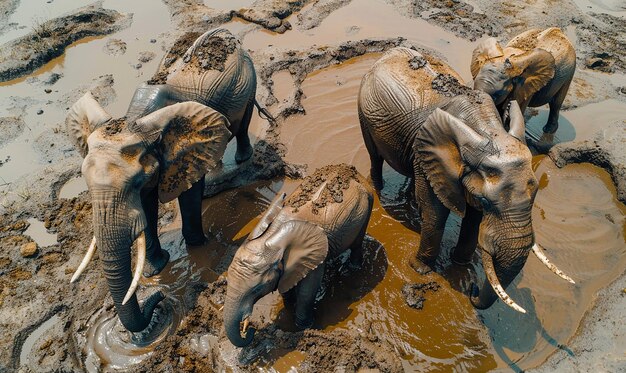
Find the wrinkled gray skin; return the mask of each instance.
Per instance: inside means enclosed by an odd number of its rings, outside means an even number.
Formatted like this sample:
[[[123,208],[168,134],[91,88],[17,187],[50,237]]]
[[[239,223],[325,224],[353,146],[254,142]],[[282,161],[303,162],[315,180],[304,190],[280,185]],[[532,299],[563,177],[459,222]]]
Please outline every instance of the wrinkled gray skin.
[[[146,300],[142,312],[135,295],[123,306],[122,302],[131,282],[131,245],[141,233],[145,232],[147,251],[143,275],[149,277],[159,273],[168,262],[169,254],[161,248],[157,235],[158,203],[178,198],[182,217],[182,233],[188,245],[201,245],[206,239],[202,229],[201,208],[204,174],[219,163],[227,144],[233,136],[237,138],[237,161],[242,162],[251,157],[252,149],[247,131],[252,113],[256,87],[256,76],[251,59],[237,41],[238,47],[228,56],[222,71],[206,69],[180,59],[167,68],[167,83],[162,85],[144,85],[137,89],[125,117],[114,121],[88,93],[71,108],[67,121],[68,129],[74,136],[77,145],[85,157],[82,167],[82,174],[86,179],[92,199],[94,232],[103,268],[118,315],[123,325],[131,332],[148,332],[154,308],[163,297],[161,293],[155,293]],[[212,30],[199,37],[185,55],[195,56],[198,46],[209,37],[235,39],[227,30]]]
[[[550,109],[548,120],[543,129],[544,133],[554,133],[558,128],[559,111],[565,98],[574,75],[576,60],[575,49],[559,28],[549,28],[545,30],[533,29],[525,32],[512,39],[503,50],[495,38],[489,38],[481,42],[473,52],[471,69],[474,79],[474,88],[490,94],[501,114],[512,99],[517,101],[523,113],[527,106],[536,107],[548,104]]]
[[[283,296],[286,302],[295,302],[295,313],[296,325],[300,328],[312,327],[315,297],[320,287],[326,263],[351,248],[350,261],[353,266],[361,265],[362,255],[362,243],[371,212],[373,200],[372,193],[364,186],[366,181],[359,176],[359,181],[353,179],[345,191],[342,203],[333,203],[321,208],[317,214],[313,213],[311,200],[296,210],[291,207],[282,207],[284,195],[275,200],[248,238],[238,250],[228,270],[228,282],[226,299],[223,313],[226,335],[235,346],[242,347],[249,345],[253,341],[254,329],[242,330],[241,323],[251,315],[255,303],[264,296],[277,289]],[[316,196],[325,187],[325,183],[317,189]]]
[[[421,242],[416,256],[410,263],[419,272],[429,271],[439,253],[446,220],[451,210],[463,217],[459,239],[451,259],[458,264],[469,263],[477,245],[485,254],[483,262],[486,272],[492,266],[504,289],[522,269],[534,241],[531,217],[531,211],[538,185],[531,166],[532,157],[524,142],[524,121],[517,105],[513,104],[507,112],[510,117],[511,132],[505,131],[499,114],[488,94],[451,83],[438,90],[432,87],[439,86],[442,77],[461,79],[446,63],[407,48],[396,48],[384,54],[363,78],[358,99],[359,116],[364,139],[371,161],[371,178],[377,190],[383,187],[382,166],[384,160],[400,173],[414,179],[415,195],[421,213]],[[475,306],[482,309],[490,307],[497,297],[487,278],[472,301]]]

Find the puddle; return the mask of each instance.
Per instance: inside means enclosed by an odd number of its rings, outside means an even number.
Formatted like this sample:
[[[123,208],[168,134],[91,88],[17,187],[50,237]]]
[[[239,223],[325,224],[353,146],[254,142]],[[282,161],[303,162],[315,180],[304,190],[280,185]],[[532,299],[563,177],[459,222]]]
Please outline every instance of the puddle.
[[[35,343],[51,329],[57,322],[61,321],[61,318],[56,314],[50,318],[43,323],[38,327],[27,337],[22,346],[20,353],[20,357],[19,361],[20,365],[26,362],[30,354]]]
[[[301,31],[295,26],[297,22],[297,12],[286,19],[293,25],[293,29],[283,34],[278,34],[263,29],[252,32],[246,35],[244,41],[244,46],[253,49],[264,48],[270,46],[287,49],[313,45],[333,45],[350,40],[354,40],[370,38],[394,38],[400,36],[418,45],[437,50],[447,58],[450,65],[467,81],[471,81],[471,74],[469,68],[469,60],[475,45],[421,19],[412,19],[403,16],[389,4],[379,0],[353,0],[347,5],[331,13],[317,28],[305,31]]]
[[[30,218],[26,221],[28,221],[30,225],[23,234],[29,236],[36,242],[39,247],[44,247],[53,245],[57,244],[57,234],[48,233],[44,225],[44,223],[34,218]]]
[[[540,156],[535,159],[538,179],[543,180],[533,213],[538,242],[546,247],[549,257],[578,282],[575,286],[560,280],[535,258],[530,258],[508,293],[529,312],[525,315],[517,314],[498,301],[490,310],[477,312],[464,294],[475,271],[482,277],[482,266],[476,262],[471,269],[450,265],[448,257],[459,231],[460,219],[453,215],[448,221],[442,256],[443,273],[429,275],[428,281],[436,281],[442,288],[427,297],[423,310],[419,311],[407,307],[400,290],[405,283],[427,281],[408,267],[407,260],[417,249],[420,237],[419,228],[414,222],[415,212],[407,195],[412,189],[408,180],[384,165],[385,189],[375,203],[368,231],[370,248],[382,247],[382,259],[373,262],[363,277],[339,279],[318,306],[315,326],[324,330],[357,328],[373,324],[380,340],[389,342],[404,356],[406,369],[419,371],[448,370],[458,367],[466,371],[482,371],[510,366],[525,369],[539,365],[557,348],[567,349],[566,342],[572,337],[597,291],[618,276],[626,264],[624,236],[624,206],[615,199],[615,191],[606,172],[588,164],[568,166],[560,171]],[[362,141],[356,113],[356,95],[362,76],[378,56],[364,56],[310,75],[303,84],[305,115],[292,116],[283,125],[280,139],[288,145],[286,160],[296,163],[308,163],[310,173],[327,163],[351,162],[365,175],[369,175],[369,160]],[[614,100],[566,112],[562,123],[563,139],[574,131],[585,131],[592,117],[598,124],[618,116],[623,104]],[[271,294],[256,304],[254,318],[270,316],[282,328],[289,330],[290,322],[277,295]],[[299,357],[272,352],[264,358],[269,369],[278,363],[282,367],[297,366]],[[287,180],[282,189],[289,193],[298,183]],[[238,235],[243,237],[254,224],[248,224]],[[543,121],[542,112],[532,123]],[[240,193],[248,194],[248,188],[241,188]]]
[[[104,9],[114,9],[122,13],[133,13],[133,21],[130,27],[110,35],[81,39],[66,49],[65,53],[27,76],[0,84],[0,116],[14,115],[9,112],[12,96],[18,100],[29,97],[32,101],[26,105],[26,112],[23,118],[27,126],[22,134],[11,143],[0,149],[0,160],[11,156],[11,161],[0,167],[0,175],[8,184],[25,175],[33,173],[48,165],[48,160],[41,156],[36,149],[35,139],[43,135],[49,135],[53,127],[65,128],[66,108],[74,102],[65,102],[67,93],[82,85],[90,85],[92,81],[105,74],[112,74],[114,81],[113,88],[118,97],[105,109],[114,117],[122,116],[125,112],[136,87],[152,75],[160,61],[159,56],[146,63],[138,71],[130,66],[137,63],[140,52],[147,51],[162,56],[160,34],[169,30],[169,13],[162,2],[154,3],[147,0],[129,2],[103,1]],[[120,39],[127,43],[126,53],[121,56],[112,56],[104,53],[103,48],[110,38]],[[59,81],[48,87],[29,83],[29,78],[42,76],[52,72],[64,75]],[[68,151],[72,149],[70,144],[67,148],[57,150],[61,153],[60,158],[65,158]],[[27,6],[33,16],[37,13],[37,7]],[[49,95],[44,92],[44,88],[53,89]],[[41,108],[44,112],[41,116],[35,113]],[[149,43],[152,38],[157,39],[157,43]]]
[[[305,115],[291,116],[282,126],[280,137],[282,142],[289,145],[287,149],[286,160],[293,163],[305,163],[309,165],[309,172],[323,165],[342,162],[353,165],[362,173],[366,175],[369,171],[369,158],[363,142],[358,118],[356,100],[362,76],[368,71],[380,55],[375,54],[353,59],[343,64],[341,68],[328,68],[309,75],[302,85],[303,96],[302,103],[306,111]]]
[[[273,86],[272,90],[274,95],[280,104],[284,102],[294,95],[295,86],[290,72],[286,70],[281,70],[276,73],[272,75]]]
[[[78,176],[69,180],[61,187],[58,198],[62,198],[69,199],[76,197],[81,193],[88,190],[88,188],[84,179],[82,176]]]

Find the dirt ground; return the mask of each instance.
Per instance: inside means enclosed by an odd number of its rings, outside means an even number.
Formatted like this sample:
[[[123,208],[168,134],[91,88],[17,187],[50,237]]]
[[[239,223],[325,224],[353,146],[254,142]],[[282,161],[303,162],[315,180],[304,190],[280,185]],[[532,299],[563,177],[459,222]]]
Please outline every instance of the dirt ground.
[[[37,6],[45,8],[43,20],[31,6],[18,0],[0,3],[0,273],[0,372],[73,371],[269,371],[362,371],[459,370],[626,371],[624,309],[626,298],[624,223],[626,196],[626,46],[626,5],[610,0],[525,0],[493,1],[331,0],[139,1],[116,5],[108,1],[76,4],[68,0],[50,0]],[[547,294],[534,290],[523,299],[538,304],[532,319],[544,337],[526,349],[501,342],[495,320],[513,320],[504,307],[477,315],[464,295],[467,273],[456,283],[448,262],[443,272],[421,279],[399,264],[404,253],[413,252],[418,230],[408,215],[413,211],[404,178],[385,170],[393,181],[377,201],[366,244],[372,248],[364,266],[373,270],[362,282],[340,276],[327,278],[331,300],[321,304],[320,309],[344,314],[321,318],[314,329],[299,332],[290,326],[291,317],[274,298],[263,303],[253,322],[258,331],[252,346],[234,349],[225,336],[220,316],[226,289],[225,272],[240,242],[277,192],[295,188],[300,178],[329,163],[352,162],[367,178],[368,165],[358,132],[341,133],[336,124],[348,117],[355,130],[353,100],[339,113],[315,105],[322,97],[358,87],[358,77],[383,51],[402,45],[445,58],[470,85],[469,60],[475,42],[490,35],[505,41],[526,29],[560,26],[576,46],[577,72],[564,105],[559,132],[547,137],[536,131],[545,123],[546,109],[527,110],[529,145],[547,157],[536,159],[556,165],[539,167],[554,188],[561,171],[573,164],[590,163],[609,173],[599,187],[608,200],[605,207],[581,206],[576,216],[587,215],[611,226],[583,243],[604,255],[602,270],[593,268],[575,278],[583,280],[579,288],[551,288],[549,273],[543,279],[527,267],[512,297],[524,296],[528,283],[545,284]],[[258,76],[257,100],[275,117],[271,122],[254,115],[251,131],[255,155],[240,167],[234,163],[234,144],[229,145],[221,167],[207,176],[204,228],[213,236],[209,251],[194,251],[181,244],[174,202],[160,210],[161,240],[172,256],[165,275],[156,279],[142,279],[139,299],[159,287],[171,292],[167,305],[174,315],[169,333],[147,348],[130,347],[117,322],[97,255],[76,284],[68,284],[92,237],[91,202],[79,172],[82,159],[65,132],[65,111],[88,90],[113,117],[122,117],[138,83],[158,78],[159,61],[181,57],[186,49],[171,45],[186,32],[198,34],[221,25],[238,36],[252,56]],[[324,142],[327,128],[334,138],[347,137],[329,152],[322,147],[307,152],[306,143]],[[570,260],[562,267],[580,269],[585,261],[557,247],[548,253]],[[565,326],[549,328],[555,314],[566,312],[565,305],[578,309]],[[459,345],[441,353],[439,334],[458,334]],[[370,305],[388,296],[398,309],[382,311]],[[553,197],[538,202],[532,219],[544,216]],[[453,299],[460,311],[453,314],[435,308],[451,306],[441,299]],[[553,290],[559,294],[552,305],[539,305]],[[586,185],[573,170],[562,177]],[[437,320],[415,337],[410,333],[429,321]],[[324,129],[298,139],[307,127]],[[447,318],[451,331],[435,331]],[[387,229],[403,233],[398,236],[384,235]],[[615,241],[608,254],[602,245]],[[403,244],[410,249],[398,252],[397,245]],[[542,239],[550,240],[550,233],[541,232]]]

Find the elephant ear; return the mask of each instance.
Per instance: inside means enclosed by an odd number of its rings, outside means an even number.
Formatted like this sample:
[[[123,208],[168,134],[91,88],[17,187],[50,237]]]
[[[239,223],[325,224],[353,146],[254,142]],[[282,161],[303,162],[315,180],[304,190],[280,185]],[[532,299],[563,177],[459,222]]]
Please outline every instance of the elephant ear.
[[[504,54],[502,48],[496,39],[492,37],[484,40],[473,50],[470,68],[473,78],[477,76],[485,62],[491,59],[503,56]]]
[[[90,92],[86,92],[69,110],[66,120],[66,125],[68,133],[70,133],[74,143],[83,157],[87,156],[88,150],[87,139],[92,132],[100,126],[111,120],[112,117],[106,112],[94,98]]]
[[[556,66],[554,58],[550,52],[540,48],[536,48],[532,50],[519,55],[511,56],[508,60],[507,73],[513,78],[515,87],[513,91],[513,99],[517,100],[524,108],[532,96],[547,84],[554,77]]]
[[[131,131],[140,133],[146,142],[157,146],[161,155],[160,162],[159,188],[158,192],[160,201],[164,203],[176,198],[204,176],[207,171],[215,167],[221,160],[231,135],[229,128],[230,124],[226,117],[215,110],[211,108],[196,102],[189,101],[168,106],[139,119],[130,126]]]
[[[435,193],[444,206],[463,217],[466,211],[465,194],[461,179],[462,173],[465,167],[476,168],[481,161],[486,152],[491,150],[489,140],[476,132],[459,119],[441,109],[437,108],[417,131],[414,146],[416,157],[428,180]]]
[[[307,275],[321,264],[328,254],[328,239],[323,229],[317,225],[304,221],[298,221],[294,220],[285,223],[274,233],[269,237],[265,243],[266,249],[277,254],[282,254],[283,265],[284,271],[278,282],[278,289],[281,293],[285,293],[293,287]]]
[[[284,205],[284,201],[287,193],[283,193],[276,196],[265,213],[255,227],[248,236],[248,240],[252,240],[259,237],[266,231],[280,211],[281,211]]]

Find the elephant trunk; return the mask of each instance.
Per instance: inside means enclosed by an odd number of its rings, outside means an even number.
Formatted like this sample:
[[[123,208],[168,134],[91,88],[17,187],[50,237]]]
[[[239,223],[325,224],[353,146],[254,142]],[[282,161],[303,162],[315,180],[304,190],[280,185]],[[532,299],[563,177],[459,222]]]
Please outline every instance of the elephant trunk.
[[[97,197],[93,207],[94,231],[99,250],[102,266],[117,313],[120,320],[126,329],[132,332],[138,332],[144,330],[150,323],[154,309],[160,301],[164,299],[163,292],[153,293],[144,303],[143,312],[138,303],[137,297],[134,293],[127,295],[133,279],[131,272],[131,247],[137,232],[141,233],[145,227],[144,219],[131,212],[133,209],[121,205],[128,205],[128,198],[113,198],[109,195],[105,197]]]
[[[505,269],[500,265],[496,265],[490,254],[482,251],[483,266],[485,271],[486,276],[480,288],[473,288],[470,300],[476,309],[486,309],[492,306],[495,301],[499,298],[508,305],[517,311],[524,313],[527,312],[512,300],[505,290],[521,270],[525,262],[527,255],[520,257],[515,264],[509,266]]]
[[[529,213],[513,213],[506,216],[506,219],[494,222],[493,217],[487,216],[481,224],[481,229],[489,227],[490,234],[485,234],[479,237],[479,246],[481,246],[481,256],[486,277],[480,289],[474,285],[469,299],[477,309],[488,309],[498,298],[517,311],[524,313],[527,312],[510,298],[505,290],[523,268],[534,242],[534,237]],[[487,236],[496,238],[490,240],[486,240]],[[506,221],[507,229],[502,226]],[[508,235],[503,235],[502,232],[508,232]],[[494,233],[499,231],[499,235]]]
[[[252,343],[255,332],[255,328],[248,328],[245,331],[246,324],[244,327],[245,333],[245,337],[242,337],[242,333],[241,324],[252,314],[252,307],[246,304],[241,295],[233,296],[230,293],[232,289],[228,289],[223,312],[224,326],[226,334],[231,343],[237,347],[245,347]]]

